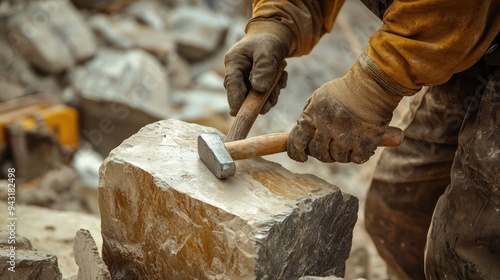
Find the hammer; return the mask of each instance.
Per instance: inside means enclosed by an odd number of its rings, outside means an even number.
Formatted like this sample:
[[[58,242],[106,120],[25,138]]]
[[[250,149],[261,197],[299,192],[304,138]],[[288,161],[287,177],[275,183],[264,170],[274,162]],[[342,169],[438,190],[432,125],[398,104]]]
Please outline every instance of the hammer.
[[[198,153],[200,158],[214,175],[220,179],[227,178],[234,175],[236,171],[236,166],[233,160],[245,159],[278,153],[286,151],[287,147],[288,133],[281,133],[264,135],[251,138],[245,139],[263,106],[267,100],[271,92],[277,84],[287,63],[283,62],[278,68],[276,77],[274,82],[267,92],[263,94],[251,89],[247,95],[230,128],[225,139],[225,145],[219,135],[215,133],[201,134],[198,138]],[[396,146],[400,144],[403,138],[403,133],[399,128],[389,127],[381,140],[380,146]]]
[[[234,175],[236,171],[236,166],[234,161],[243,159],[247,159],[256,157],[284,152],[287,150],[287,144],[289,133],[277,133],[258,136],[246,139],[223,143],[223,141],[217,133],[205,133],[198,136],[198,152],[201,159],[213,174],[217,177],[221,179],[227,178]],[[388,127],[378,146],[397,146],[403,141],[403,133],[401,129],[394,127]]]
[[[278,67],[276,76],[272,86],[264,93],[259,93],[252,88],[248,93],[233,122],[226,136],[225,141],[231,146],[232,141],[234,141],[246,138],[259,113],[273,90],[277,84],[283,72],[286,65],[286,60]],[[220,137],[215,133],[209,133],[207,134],[201,134],[198,138],[198,153],[201,159],[213,174],[220,178],[226,178],[234,175],[237,170],[231,155],[227,151]],[[256,143],[251,142],[242,144],[246,147],[250,147]],[[285,140],[285,151],[286,149],[286,138],[280,138],[280,140]],[[274,137],[268,138],[265,139],[275,139]],[[247,158],[252,157],[250,154]],[[278,149],[275,153],[279,152]]]

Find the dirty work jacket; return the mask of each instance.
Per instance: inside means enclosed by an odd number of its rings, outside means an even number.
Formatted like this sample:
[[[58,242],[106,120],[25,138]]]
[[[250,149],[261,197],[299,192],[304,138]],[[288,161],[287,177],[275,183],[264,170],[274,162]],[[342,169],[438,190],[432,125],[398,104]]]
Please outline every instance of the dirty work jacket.
[[[395,0],[384,13],[382,27],[371,36],[366,52],[369,56],[382,70],[403,86],[410,89],[418,89],[422,87],[443,84],[454,74],[469,68],[482,57],[500,30],[500,0],[409,0],[403,1]],[[288,0],[253,0],[253,15],[249,22],[260,20],[276,20],[287,26],[296,36],[295,47],[289,56],[299,56],[309,53],[324,33],[330,32],[344,0]]]

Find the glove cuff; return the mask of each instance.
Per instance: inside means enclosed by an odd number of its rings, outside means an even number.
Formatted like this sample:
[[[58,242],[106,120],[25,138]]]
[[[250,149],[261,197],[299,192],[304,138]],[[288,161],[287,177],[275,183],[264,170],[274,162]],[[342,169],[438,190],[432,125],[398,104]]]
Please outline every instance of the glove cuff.
[[[278,38],[288,49],[288,56],[292,53],[296,45],[296,41],[295,36],[291,30],[287,26],[276,20],[272,19],[251,19],[247,24],[245,31],[247,35],[260,34],[269,34],[274,36]]]
[[[411,96],[418,92],[421,89],[413,89],[407,88],[401,85],[392,78],[381,69],[366,53],[362,53],[358,60],[359,63],[362,69],[366,71],[385,91],[386,93],[391,94],[403,96]]]
[[[343,79],[348,91],[336,95],[342,105],[365,122],[387,124],[392,117],[392,113],[404,96],[415,94],[419,90],[409,89],[400,85],[378,67],[366,54],[362,54]]]

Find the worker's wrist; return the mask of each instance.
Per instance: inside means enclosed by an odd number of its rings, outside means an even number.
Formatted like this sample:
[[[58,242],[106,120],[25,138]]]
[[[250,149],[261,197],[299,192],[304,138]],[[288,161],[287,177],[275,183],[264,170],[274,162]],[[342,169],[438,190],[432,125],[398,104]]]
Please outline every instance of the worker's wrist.
[[[383,88],[386,93],[395,95],[406,96],[411,96],[418,92],[421,89],[413,89],[407,88],[401,85],[397,82],[380,68],[366,53],[362,53],[357,62],[358,62],[361,68],[365,71]]]
[[[250,35],[257,34],[269,34],[274,36],[278,38],[283,45],[287,47],[288,51],[287,56],[294,51],[296,44],[296,40],[295,36],[291,30],[287,26],[280,22],[276,20],[272,19],[251,19],[248,23],[245,29],[246,34]]]
[[[382,123],[391,119],[393,111],[398,105],[404,95],[410,95],[416,92],[413,90],[409,90],[396,83],[388,76],[384,73],[375,65],[370,63],[368,56],[362,55],[354,64],[346,75],[342,78],[349,90],[344,93],[339,93],[340,98],[346,107],[350,111],[363,120],[370,123]]]

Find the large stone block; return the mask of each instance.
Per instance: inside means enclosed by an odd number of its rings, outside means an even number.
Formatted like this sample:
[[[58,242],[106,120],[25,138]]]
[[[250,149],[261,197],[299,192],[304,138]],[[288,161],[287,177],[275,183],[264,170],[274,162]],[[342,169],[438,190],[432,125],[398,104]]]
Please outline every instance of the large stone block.
[[[103,258],[109,269],[113,279],[297,279],[303,275],[320,276],[334,275],[343,277],[352,239],[352,232],[356,219],[358,204],[357,198],[342,192],[336,187],[313,175],[291,173],[278,164],[259,158],[237,162],[237,175],[225,180],[218,180],[198,158],[196,139],[200,133],[211,132],[215,129],[174,120],[165,120],[148,125],[113,150],[100,168],[99,204],[102,218]]]

